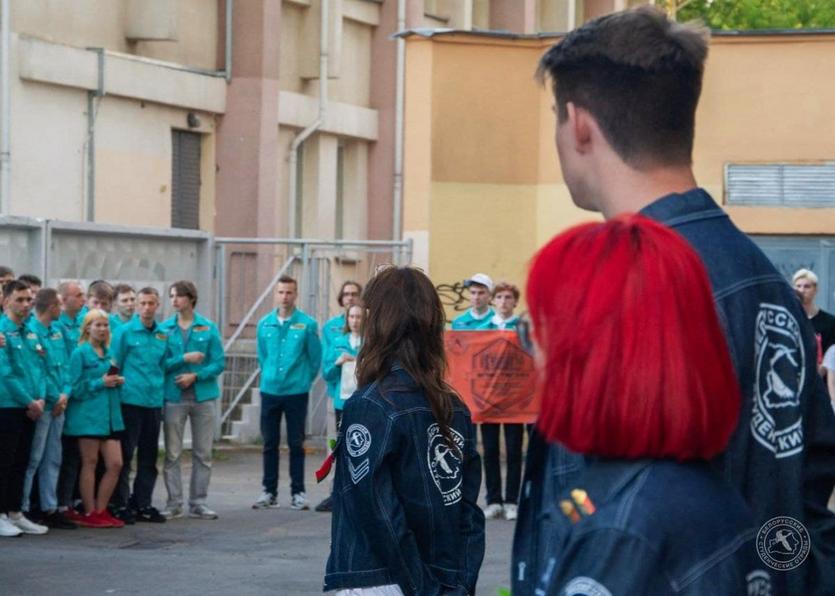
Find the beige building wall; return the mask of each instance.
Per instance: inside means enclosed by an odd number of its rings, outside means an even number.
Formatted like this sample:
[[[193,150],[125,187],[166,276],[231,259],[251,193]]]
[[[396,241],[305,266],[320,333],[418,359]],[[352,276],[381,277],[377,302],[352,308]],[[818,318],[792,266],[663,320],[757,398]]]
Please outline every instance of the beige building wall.
[[[11,193],[10,210],[12,214],[83,222],[87,216],[89,146],[88,96],[99,90],[99,54],[86,48],[103,47],[103,96],[94,99],[95,222],[166,227],[171,226],[172,130],[182,129],[201,134],[200,228],[211,231],[215,224],[215,117],[225,110],[226,85],[222,78],[194,71],[215,69],[218,45],[217,3],[194,0],[136,2],[132,0],[28,2],[12,1],[11,110]],[[155,41],[128,40],[127,35],[161,36]],[[200,125],[188,127],[189,112],[198,117]]]
[[[554,145],[554,117],[550,90],[539,86],[533,78],[539,56],[557,39],[515,39],[448,33],[429,38],[413,35],[407,40],[405,226],[406,236],[415,239],[417,263],[429,271],[436,283],[455,283],[478,271],[519,284],[524,282],[528,261],[537,248],[562,229],[600,216],[579,210],[572,203],[561,175]],[[712,40],[701,103],[697,115],[695,169],[698,181],[720,202],[725,203],[724,170],[728,163],[818,162],[835,160],[835,121],[827,116],[835,102],[835,81],[825,73],[835,59],[835,35],[785,35],[715,36]],[[747,234],[830,235],[835,231],[835,208],[748,207],[728,206],[732,218]]]

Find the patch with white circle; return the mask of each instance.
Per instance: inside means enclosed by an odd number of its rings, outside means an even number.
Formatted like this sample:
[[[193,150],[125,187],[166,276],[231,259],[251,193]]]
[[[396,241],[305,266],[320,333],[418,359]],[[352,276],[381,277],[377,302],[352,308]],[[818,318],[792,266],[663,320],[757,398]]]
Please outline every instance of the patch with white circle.
[[[451,505],[460,501],[462,497],[461,487],[463,476],[462,460],[464,448],[464,437],[453,429],[448,429],[457,450],[449,445],[441,432],[438,424],[434,423],[427,428],[428,439],[427,460],[430,473],[434,482],[441,494],[445,506]]]
[[[591,578],[583,576],[578,576],[569,581],[566,585],[563,592],[564,596],[612,596],[612,594],[607,588],[597,581]]]
[[[806,379],[804,343],[798,322],[791,312],[782,306],[762,303],[756,320],[755,343],[755,367],[754,401],[750,429],[755,439],[763,446],[774,453],[776,458],[784,458],[799,454],[803,449],[804,440],[800,404],[800,396]]]
[[[349,455],[353,457],[359,457],[367,452],[371,445],[371,434],[365,426],[360,424],[353,424],[347,428],[345,436],[346,444]]]
[[[763,562],[773,569],[780,571],[787,571],[799,567],[805,560],[810,552],[811,544],[809,533],[803,524],[794,518],[787,516],[778,516],[767,521],[760,529],[757,535],[756,544],[758,554]]]
[[[762,570],[756,570],[746,575],[747,591],[747,596],[772,596],[773,592],[770,574]]]

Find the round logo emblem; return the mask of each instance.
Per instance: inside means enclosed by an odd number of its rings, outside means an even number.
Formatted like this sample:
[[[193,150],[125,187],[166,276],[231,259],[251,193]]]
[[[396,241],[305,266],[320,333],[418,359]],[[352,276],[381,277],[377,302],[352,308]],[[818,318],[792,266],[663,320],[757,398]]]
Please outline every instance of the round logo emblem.
[[[762,303],[757,317],[755,338],[756,362],[754,393],[754,404],[750,425],[751,431],[755,439],[779,459],[802,453],[804,441],[800,405],[800,395],[805,385],[805,356],[803,339],[797,321],[791,312],[782,306]]]
[[[458,432],[450,428],[450,433],[457,449],[452,448],[444,438],[437,423],[433,423],[427,430],[428,436],[428,445],[427,460],[430,472],[435,483],[442,495],[444,505],[451,505],[461,500],[462,496],[461,488],[462,480],[462,458],[464,447],[464,439]]]
[[[353,424],[346,430],[346,444],[349,455],[353,457],[359,457],[367,452],[371,445],[371,437],[370,433],[366,427],[360,424]]]
[[[612,593],[603,585],[591,578],[583,576],[578,576],[569,581],[566,585],[563,593],[567,596],[612,596]]]
[[[767,521],[758,531],[756,544],[758,553],[762,561],[768,566],[775,570],[786,571],[799,567],[805,560],[809,553],[811,543],[809,534],[804,525],[794,518],[786,516],[778,516]]]

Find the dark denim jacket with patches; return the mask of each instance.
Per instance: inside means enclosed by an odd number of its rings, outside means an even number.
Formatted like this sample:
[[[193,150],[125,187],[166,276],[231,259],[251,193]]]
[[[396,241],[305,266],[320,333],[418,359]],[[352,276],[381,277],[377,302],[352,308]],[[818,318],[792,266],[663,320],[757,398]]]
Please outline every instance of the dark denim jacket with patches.
[[[324,583],[325,590],[398,584],[406,595],[473,594],[484,554],[484,515],[476,503],[481,483],[481,463],[476,448],[476,436],[469,412],[463,404],[456,405],[451,427],[454,450],[443,438],[423,392],[405,371],[396,366],[383,381],[359,389],[345,404],[341,425],[341,434],[335,449],[336,469],[333,493],[332,542]]]
[[[804,564],[785,573],[790,594],[831,594],[835,579],[835,516],[826,509],[835,481],[835,418],[824,386],[816,372],[814,333],[793,291],[760,249],[740,231],[702,188],[695,190],[663,197],[642,210],[642,214],[667,225],[682,235],[699,254],[709,275],[719,318],[723,326],[742,394],[739,422],[725,453],[714,462],[714,468],[732,486],[738,490],[753,513],[757,527],[776,516],[789,516],[805,524],[811,536],[811,552]],[[535,438],[530,442],[513,550],[512,586],[514,596],[531,596],[550,556],[547,550],[548,538],[539,522],[551,496],[571,487],[585,466],[584,458]]]

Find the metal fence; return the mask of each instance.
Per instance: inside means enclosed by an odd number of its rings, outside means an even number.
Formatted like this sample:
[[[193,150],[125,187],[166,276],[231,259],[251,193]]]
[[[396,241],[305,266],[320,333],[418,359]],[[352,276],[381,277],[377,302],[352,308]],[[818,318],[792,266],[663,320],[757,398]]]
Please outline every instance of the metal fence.
[[[221,405],[220,434],[227,437],[233,436],[233,423],[240,418],[241,410],[250,400],[260,372],[255,356],[255,331],[258,321],[274,308],[273,295],[280,276],[285,274],[297,280],[299,290],[298,307],[322,324],[341,311],[335,299],[343,282],[350,280],[365,284],[378,266],[389,263],[406,264],[412,262],[411,242],[361,241],[348,240],[334,241],[280,239],[215,238],[216,261],[218,265],[218,304],[224,305],[218,317],[226,339],[227,368]],[[312,388],[307,423],[307,435],[314,438],[325,438],[329,431],[328,402],[323,382],[319,378]]]

